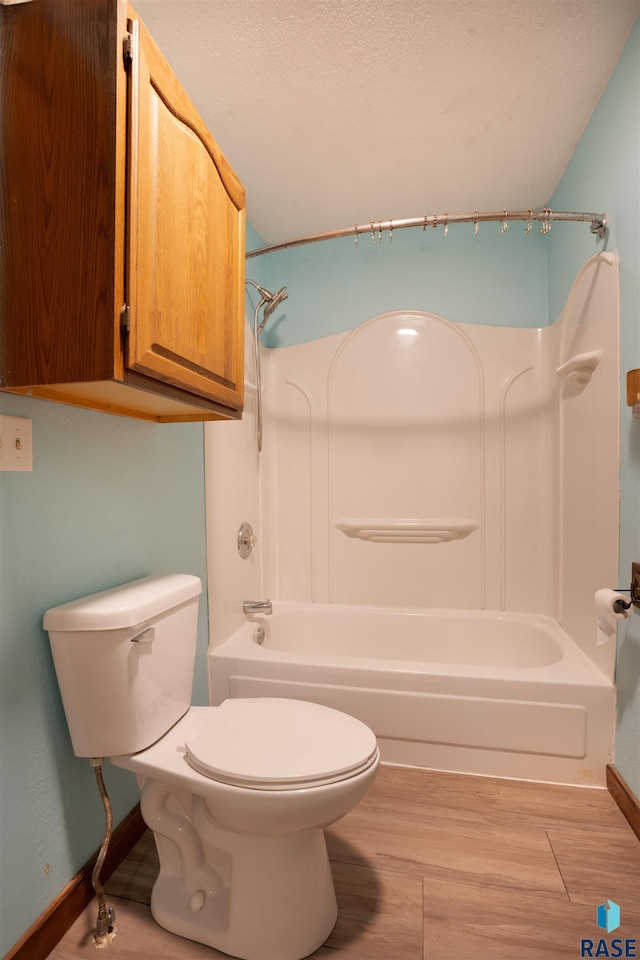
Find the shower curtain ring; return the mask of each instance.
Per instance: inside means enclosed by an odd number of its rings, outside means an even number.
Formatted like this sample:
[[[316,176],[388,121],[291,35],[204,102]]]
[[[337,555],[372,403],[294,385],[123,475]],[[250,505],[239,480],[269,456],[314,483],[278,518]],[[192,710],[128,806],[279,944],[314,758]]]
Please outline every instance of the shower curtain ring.
[[[393,223],[391,219],[389,221],[389,237],[390,243],[392,243],[393,237]]]
[[[508,217],[508,215],[506,208],[503,212],[503,219],[501,227],[501,231],[503,234],[507,232],[508,228],[507,215]]]
[[[378,225],[378,234],[379,244],[382,244],[382,222],[383,221],[379,220]]]
[[[358,228],[357,223],[354,227],[355,246],[358,247]]]
[[[438,223],[438,218],[437,214],[434,214],[433,219],[433,228],[436,229],[437,229]]]
[[[541,233],[545,235],[549,233],[551,228],[549,219],[552,211],[548,208],[544,208],[543,213],[543,218],[541,224]]]
[[[444,219],[444,236],[447,237],[448,235],[449,230],[448,217],[448,212],[445,212]]]
[[[528,211],[528,219],[525,228],[525,234],[527,235],[531,232],[532,226],[532,211],[530,208]]]
[[[424,215],[423,228],[423,232],[426,231],[426,228],[428,224],[428,215]]]
[[[375,237],[374,224],[372,220],[371,223],[371,238],[372,244],[375,244]]]
[[[474,235],[478,236],[479,230],[479,211],[477,210],[475,211],[474,230]]]

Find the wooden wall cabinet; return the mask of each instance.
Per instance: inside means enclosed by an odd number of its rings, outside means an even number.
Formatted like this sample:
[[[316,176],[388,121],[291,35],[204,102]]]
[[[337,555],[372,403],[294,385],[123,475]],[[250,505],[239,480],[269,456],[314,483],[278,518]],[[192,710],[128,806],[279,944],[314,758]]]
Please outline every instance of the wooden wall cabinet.
[[[26,4],[0,6],[0,72],[3,124],[0,169],[0,303],[1,389],[154,421],[202,420],[240,417],[243,404],[245,191],[132,7],[124,0],[33,0]]]

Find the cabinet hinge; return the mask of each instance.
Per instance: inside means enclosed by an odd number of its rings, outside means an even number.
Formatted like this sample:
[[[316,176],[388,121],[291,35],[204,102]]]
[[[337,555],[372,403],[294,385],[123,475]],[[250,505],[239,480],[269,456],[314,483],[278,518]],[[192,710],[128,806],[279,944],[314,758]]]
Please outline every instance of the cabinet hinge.
[[[129,335],[130,327],[130,307],[128,304],[124,304],[122,308],[120,316],[121,332],[123,336]]]
[[[133,59],[133,43],[131,34],[127,34],[123,41],[123,57],[125,68],[126,70],[131,66]]]

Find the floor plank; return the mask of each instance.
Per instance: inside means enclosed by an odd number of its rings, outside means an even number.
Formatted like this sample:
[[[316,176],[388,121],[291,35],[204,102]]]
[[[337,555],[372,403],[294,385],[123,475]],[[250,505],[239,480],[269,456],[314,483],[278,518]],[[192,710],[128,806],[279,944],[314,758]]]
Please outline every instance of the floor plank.
[[[105,885],[105,892],[110,896],[146,904],[150,903],[152,888],[159,871],[159,860],[152,832],[148,830],[128,856],[113,873]]]
[[[227,956],[205,945],[196,943],[174,935],[157,925],[151,916],[147,905],[109,896],[108,904],[114,908],[116,915],[115,927],[116,936],[106,949],[97,952],[93,944],[93,933],[96,917],[96,907],[93,903],[81,915],[71,929],[50,955],[51,960],[84,960],[88,957],[104,956],[106,960],[227,960]]]
[[[497,823],[547,827],[568,826],[575,830],[584,829],[589,832],[597,826],[599,830],[621,831],[623,835],[628,835],[628,823],[607,790],[590,788],[472,776],[391,766],[382,766],[372,789],[362,802],[366,809],[398,810],[398,791],[402,794],[401,806],[405,816],[434,823],[459,819],[489,825]]]
[[[425,960],[535,960],[567,960],[580,955],[580,940],[594,928],[590,909],[538,894],[510,891],[482,885],[461,885],[445,881],[425,881]]]
[[[422,878],[408,876],[363,865],[336,863],[332,866],[338,904],[338,921],[326,944],[313,954],[313,958],[334,958],[380,960],[423,960]]]
[[[579,956],[581,938],[599,939],[603,932],[596,924],[597,905],[611,898],[622,907],[621,937],[640,937],[640,844],[607,791],[465,776],[383,765],[369,794],[351,813],[326,831],[339,908],[338,922],[327,942],[313,955],[314,960],[526,960],[563,960]],[[108,903],[116,908],[118,933],[107,954],[113,960],[223,960],[223,953],[172,935],[153,922],[147,905],[159,864],[151,833],[145,835],[107,883]],[[92,903],[51,954],[52,960],[79,960],[95,954],[91,941],[97,907]]]
[[[640,938],[640,844],[631,830],[625,838],[607,836],[594,832],[587,837],[577,837],[575,833],[552,830],[548,833],[556,859],[570,898],[573,903],[597,904],[611,898],[628,912],[632,912],[638,920],[637,934]]]
[[[566,892],[545,832],[525,827],[484,826],[471,821],[451,820],[434,824],[416,820],[408,821],[393,810],[372,823],[366,812],[354,811],[326,831],[329,855],[332,860],[347,862],[362,855],[383,869],[390,869],[418,876],[452,880],[459,883],[480,883],[497,887],[539,891],[566,899]]]

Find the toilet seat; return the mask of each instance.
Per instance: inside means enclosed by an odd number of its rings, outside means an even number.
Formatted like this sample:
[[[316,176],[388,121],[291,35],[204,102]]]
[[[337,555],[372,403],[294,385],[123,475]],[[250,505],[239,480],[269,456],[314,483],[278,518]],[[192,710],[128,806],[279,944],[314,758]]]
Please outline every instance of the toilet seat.
[[[377,760],[378,748],[374,733],[362,722],[337,710],[310,702],[276,698],[227,699],[218,707],[212,708],[204,722],[185,741],[187,760],[192,767],[207,778],[228,784],[258,790],[290,790],[324,785],[347,779],[365,770]]]

